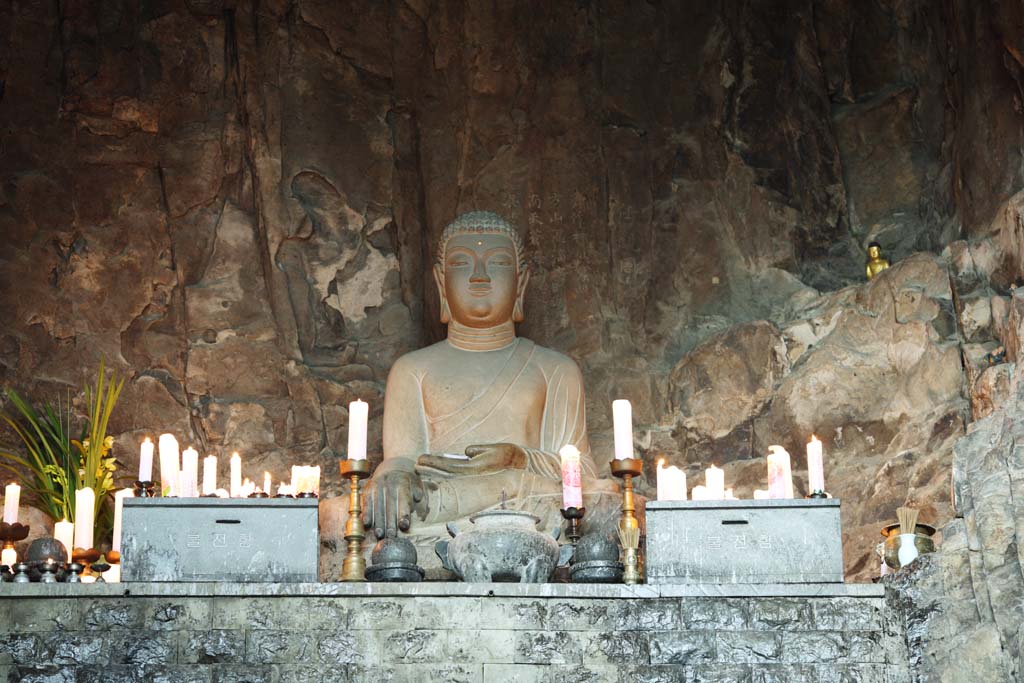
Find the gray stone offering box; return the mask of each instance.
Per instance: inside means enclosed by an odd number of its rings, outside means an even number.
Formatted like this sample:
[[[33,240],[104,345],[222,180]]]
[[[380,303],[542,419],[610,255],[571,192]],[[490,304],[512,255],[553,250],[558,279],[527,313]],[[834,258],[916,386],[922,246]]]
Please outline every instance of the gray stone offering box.
[[[122,534],[122,582],[150,581],[316,582],[318,578],[318,499],[262,498],[227,499],[201,498],[125,498]]]
[[[647,582],[653,584],[737,584],[840,583],[844,581],[840,519],[840,501],[836,499],[789,499],[779,500],[652,501],[646,504],[647,537],[645,570]]]

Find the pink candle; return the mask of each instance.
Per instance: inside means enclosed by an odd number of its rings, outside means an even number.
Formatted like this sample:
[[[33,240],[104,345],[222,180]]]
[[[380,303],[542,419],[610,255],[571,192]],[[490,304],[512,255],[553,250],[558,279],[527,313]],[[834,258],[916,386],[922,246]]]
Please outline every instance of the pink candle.
[[[152,478],[154,449],[154,444],[147,436],[141,445],[140,450],[139,481],[146,482],[151,482]]]
[[[773,445],[768,447],[770,453],[767,457],[768,479],[768,488],[770,499],[789,499],[794,498],[791,471],[790,456],[786,450],[780,446]]]
[[[811,440],[807,445],[807,459],[809,486],[809,493],[825,492],[825,488],[823,466],[823,460],[822,443],[816,436],[812,435]]]
[[[561,447],[559,453],[561,460],[561,468],[563,488],[563,506],[566,510],[571,507],[582,508],[582,480],[580,456],[579,450],[572,444]]]

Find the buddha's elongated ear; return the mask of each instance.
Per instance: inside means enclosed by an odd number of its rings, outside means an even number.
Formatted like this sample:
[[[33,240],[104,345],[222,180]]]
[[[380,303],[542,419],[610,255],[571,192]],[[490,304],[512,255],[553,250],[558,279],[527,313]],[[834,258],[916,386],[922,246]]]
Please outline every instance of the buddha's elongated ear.
[[[512,317],[514,322],[521,322],[525,319],[524,308],[524,300],[526,288],[529,280],[530,274],[529,266],[525,266],[519,274],[517,286],[517,290]]]
[[[447,324],[451,322],[451,314],[450,309],[445,292],[443,267],[436,263],[433,268],[434,279],[437,286],[440,304],[440,323]]]

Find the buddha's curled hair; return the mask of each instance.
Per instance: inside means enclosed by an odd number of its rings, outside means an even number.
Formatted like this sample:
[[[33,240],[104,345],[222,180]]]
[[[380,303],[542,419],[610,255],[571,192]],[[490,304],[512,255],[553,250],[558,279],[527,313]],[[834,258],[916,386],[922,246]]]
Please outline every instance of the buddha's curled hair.
[[[500,234],[505,235],[511,239],[514,245],[518,270],[522,272],[527,266],[523,240],[519,233],[511,223],[496,213],[488,211],[471,211],[460,215],[447,225],[442,234],[438,246],[436,256],[436,264],[443,269],[444,265],[444,258],[447,242],[456,235],[469,234]]]

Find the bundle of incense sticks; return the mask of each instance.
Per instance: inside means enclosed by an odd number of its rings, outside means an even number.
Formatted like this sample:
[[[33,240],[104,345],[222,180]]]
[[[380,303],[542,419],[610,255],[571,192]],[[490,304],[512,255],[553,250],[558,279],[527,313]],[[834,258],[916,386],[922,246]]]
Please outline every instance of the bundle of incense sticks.
[[[619,538],[623,548],[626,549],[637,549],[639,545],[640,532],[639,528],[632,528],[623,529],[620,527],[618,531]]]
[[[897,515],[900,526],[900,534],[915,534],[916,528],[919,511],[915,509],[907,507],[901,507],[897,509]]]

